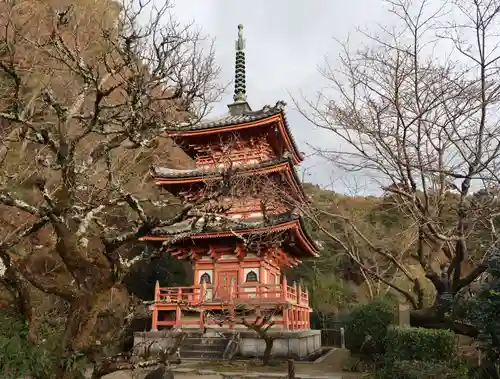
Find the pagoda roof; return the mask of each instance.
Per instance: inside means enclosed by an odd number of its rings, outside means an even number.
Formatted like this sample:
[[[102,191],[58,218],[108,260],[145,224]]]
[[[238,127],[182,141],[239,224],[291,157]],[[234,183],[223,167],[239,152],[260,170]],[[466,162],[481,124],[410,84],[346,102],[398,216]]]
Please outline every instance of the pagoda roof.
[[[203,220],[186,220],[170,226],[153,229],[148,236],[141,237],[141,240],[158,241],[169,241],[173,240],[180,243],[189,239],[193,240],[208,239],[241,236],[258,234],[263,235],[286,231],[293,233],[295,238],[295,249],[298,256],[308,256],[315,257],[319,256],[318,248],[307,232],[304,225],[302,217],[293,211],[280,214],[274,215],[268,215],[265,219],[261,216],[251,218],[244,220],[232,220],[227,217],[207,222]]]
[[[286,103],[283,101],[278,101],[274,106],[266,105],[261,109],[256,111],[247,110],[237,114],[228,114],[214,119],[202,121],[195,124],[181,124],[174,128],[167,129],[166,132],[170,137],[177,138],[206,134],[210,134],[221,131],[229,131],[245,129],[270,123],[274,121],[279,121],[282,134],[292,154],[296,155],[295,163],[299,163],[304,159],[298,148],[298,147],[289,127],[285,112]]]
[[[214,180],[221,179],[224,173],[229,169],[225,167],[200,168],[186,169],[176,169],[161,167],[153,167],[152,174],[156,180],[156,184],[160,185],[165,184],[171,184],[190,183],[210,179]],[[281,158],[275,158],[260,162],[235,166],[231,168],[235,174],[246,175],[275,172],[287,171],[291,174],[290,178],[293,182],[292,184],[301,196],[306,197],[300,181],[300,180],[289,154]]]

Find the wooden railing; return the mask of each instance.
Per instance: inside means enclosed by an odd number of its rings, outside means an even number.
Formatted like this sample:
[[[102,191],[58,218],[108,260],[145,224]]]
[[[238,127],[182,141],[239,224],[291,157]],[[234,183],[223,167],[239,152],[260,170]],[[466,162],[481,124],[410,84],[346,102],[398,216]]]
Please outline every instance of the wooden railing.
[[[274,302],[284,301],[300,305],[309,305],[309,299],[307,290],[303,289],[297,284],[290,286],[285,283],[273,285],[269,284],[246,284],[227,286],[221,286],[217,287],[213,285],[203,284],[187,287],[176,287],[160,288],[158,282],[155,288],[155,303],[175,304],[180,303],[191,305],[206,303],[229,302],[236,302],[239,300],[265,302]]]

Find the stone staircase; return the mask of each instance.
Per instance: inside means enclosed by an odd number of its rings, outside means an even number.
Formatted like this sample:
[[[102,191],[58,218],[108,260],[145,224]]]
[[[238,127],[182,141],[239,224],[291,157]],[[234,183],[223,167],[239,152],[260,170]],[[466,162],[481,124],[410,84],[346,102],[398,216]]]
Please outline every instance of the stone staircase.
[[[205,336],[201,333],[195,333],[191,332],[182,345],[180,349],[180,354],[182,360],[188,358],[195,359],[212,360],[222,359],[225,351],[231,339],[224,336]]]

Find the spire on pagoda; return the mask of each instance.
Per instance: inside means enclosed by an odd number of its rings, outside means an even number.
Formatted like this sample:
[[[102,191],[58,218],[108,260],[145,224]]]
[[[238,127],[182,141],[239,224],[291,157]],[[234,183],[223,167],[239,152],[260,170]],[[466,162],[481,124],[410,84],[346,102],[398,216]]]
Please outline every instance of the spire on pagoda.
[[[235,62],[235,83],[233,99],[234,103],[228,105],[229,111],[231,115],[240,115],[252,111],[246,100],[246,81],[245,58],[245,54],[244,50],[245,46],[245,41],[243,37],[243,25],[239,24],[238,27],[238,38],[235,44],[236,51]]]

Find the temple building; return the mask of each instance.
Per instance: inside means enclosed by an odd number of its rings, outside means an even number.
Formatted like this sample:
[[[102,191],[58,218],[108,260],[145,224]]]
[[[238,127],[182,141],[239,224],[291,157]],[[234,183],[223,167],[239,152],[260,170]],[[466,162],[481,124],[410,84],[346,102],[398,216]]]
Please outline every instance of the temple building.
[[[281,101],[254,111],[247,102],[243,26],[239,24],[236,48],[234,102],[228,106],[228,113],[220,118],[170,130],[166,133],[196,162],[196,168],[182,170],[159,167],[153,169],[156,184],[191,205],[187,220],[170,227],[158,228],[141,239],[168,246],[168,251],[179,259],[191,260],[194,268],[194,283],[188,287],[161,288],[158,284],[155,289],[155,300],[152,306],[152,331],[167,327],[190,328],[204,328],[214,321],[209,316],[244,308],[274,311],[275,328],[296,331],[309,329],[311,311],[307,289],[296,283],[289,283],[283,273],[284,269],[298,264],[304,259],[318,257],[318,250],[305,229],[300,213],[300,204],[306,200],[295,166],[304,160],[290,131],[285,112],[285,103]],[[230,328],[235,326],[230,323],[226,326]]]

